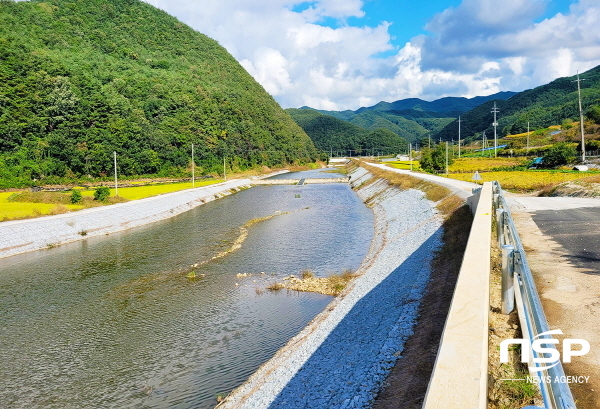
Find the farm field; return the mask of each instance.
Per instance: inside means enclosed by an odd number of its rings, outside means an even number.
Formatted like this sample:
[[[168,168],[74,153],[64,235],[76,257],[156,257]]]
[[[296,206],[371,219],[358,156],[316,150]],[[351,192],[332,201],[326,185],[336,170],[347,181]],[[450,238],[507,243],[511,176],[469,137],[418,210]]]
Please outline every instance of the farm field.
[[[592,173],[587,172],[583,173],[579,172],[543,170],[527,170],[525,171],[498,171],[480,172],[481,179],[479,183],[490,181],[498,181],[504,189],[519,192],[529,192],[543,189],[558,185],[562,183],[577,180],[584,180],[594,175],[598,175],[598,172]],[[464,181],[474,182],[472,173],[449,173],[451,174],[441,176]]]
[[[399,169],[409,170],[411,169],[410,162],[412,161],[388,161],[390,162],[385,162],[385,164],[391,167]],[[421,170],[421,168],[418,160],[413,160],[412,162],[413,170]]]
[[[49,203],[34,203],[14,202],[8,201],[8,197],[16,192],[0,192],[0,221],[29,218],[62,213],[69,211],[79,210],[84,207],[81,205],[64,205]]]
[[[137,200],[158,195],[192,188],[192,182],[182,182],[180,183],[175,183],[151,185],[118,188],[119,197],[129,200]],[[223,182],[223,180],[217,179],[209,179],[211,180],[196,181],[195,187],[201,187]],[[94,193],[94,190],[82,190],[82,195],[93,197]],[[110,196],[115,196],[115,189],[111,188]]]
[[[79,210],[100,205],[107,205],[111,202],[100,203],[91,199],[94,195],[94,189],[88,189],[86,190],[80,190],[84,199],[81,204],[73,204],[65,203],[65,199],[70,197],[70,192],[47,192],[44,199],[45,202],[33,201],[12,201],[8,198],[15,194],[19,194],[25,192],[0,192],[0,221],[4,221],[31,218],[42,216],[58,214]],[[137,200],[158,195],[192,188],[192,182],[183,182],[179,183],[161,184],[134,187],[124,187],[118,189],[120,201]],[[195,187],[200,187],[223,182],[219,179],[209,179],[211,180],[196,181]],[[114,189],[110,189],[111,201],[115,202],[114,197],[115,193]]]

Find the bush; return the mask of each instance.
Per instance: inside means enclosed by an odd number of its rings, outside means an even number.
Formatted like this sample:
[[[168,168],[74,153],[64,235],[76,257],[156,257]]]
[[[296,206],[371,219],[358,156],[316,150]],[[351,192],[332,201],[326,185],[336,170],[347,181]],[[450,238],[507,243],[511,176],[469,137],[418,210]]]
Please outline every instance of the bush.
[[[80,190],[76,189],[74,189],[71,194],[71,196],[70,200],[72,204],[77,204],[81,202],[82,200],[82,195]]]
[[[547,152],[543,158],[543,163],[545,167],[556,167],[568,164],[568,163],[573,161],[575,158],[577,153],[573,144],[563,143],[559,143],[552,146]]]
[[[110,195],[110,188],[105,186],[101,186],[97,188],[96,187],[94,194],[94,200],[101,201],[106,201]]]
[[[421,157],[420,164],[421,168],[428,172],[435,173],[441,173],[445,171],[446,167],[446,144],[439,143],[435,149],[424,148],[421,153]],[[449,157],[448,160],[448,166],[452,165],[453,159]]]

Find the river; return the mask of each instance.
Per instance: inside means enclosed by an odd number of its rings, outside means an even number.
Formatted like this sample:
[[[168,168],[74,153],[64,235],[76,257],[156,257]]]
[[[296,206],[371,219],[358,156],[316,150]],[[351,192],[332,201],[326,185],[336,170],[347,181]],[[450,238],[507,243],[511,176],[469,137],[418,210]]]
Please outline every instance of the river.
[[[339,273],[346,269],[357,269],[367,252],[373,233],[373,214],[345,183],[301,186],[258,186],[198,207],[176,217],[132,230],[2,259],[0,270],[0,400],[6,408],[74,408],[95,407],[142,408],[209,408],[215,405],[217,395],[227,393],[240,384],[327,305],[332,297],[317,294],[289,291],[269,292],[265,287],[286,276],[310,269],[319,277]],[[278,176],[292,178],[333,176],[318,170]]]

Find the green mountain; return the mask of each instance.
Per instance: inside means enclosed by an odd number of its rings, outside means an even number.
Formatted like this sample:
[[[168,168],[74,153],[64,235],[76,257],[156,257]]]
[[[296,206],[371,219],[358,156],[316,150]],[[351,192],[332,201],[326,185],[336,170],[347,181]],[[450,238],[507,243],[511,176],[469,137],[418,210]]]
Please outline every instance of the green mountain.
[[[493,125],[494,120],[492,111],[494,102],[498,110],[497,117],[497,134],[501,136],[526,132],[528,122],[531,130],[537,129],[560,124],[566,119],[579,120],[579,109],[576,76],[555,79],[548,84],[524,91],[506,100],[488,101],[461,116],[461,133],[463,137],[472,138],[485,131],[487,136],[493,135]],[[582,104],[584,110],[594,106],[600,105],[600,65],[580,75]],[[432,136],[436,140],[440,139],[445,140],[457,139],[458,131],[458,122],[454,121]]]
[[[229,167],[242,169],[257,166],[311,161],[317,158],[317,151],[309,137],[242,67],[215,41],[197,32],[165,13],[139,0],[55,0],[16,2],[0,0],[0,160],[0,178],[25,183],[33,179],[48,181],[55,177],[112,175],[113,150],[118,154],[119,173],[126,175],[156,174],[169,175],[184,172],[191,162],[191,143],[195,145],[197,169],[206,172],[221,170],[224,156]]]
[[[490,100],[501,99],[507,99],[515,95],[515,92],[500,92],[491,96],[469,98],[457,97],[446,97],[430,102],[415,98],[404,99],[393,102],[381,102],[371,107],[362,107],[355,111],[348,110],[342,111],[334,111],[318,110],[318,112],[340,119],[370,130],[387,129],[409,141],[415,141],[430,133],[437,133],[464,113]],[[307,106],[300,109],[313,110]]]
[[[319,149],[336,155],[348,155],[352,150],[354,154],[390,154],[404,152],[407,147],[407,141],[392,130],[388,129],[384,126],[379,127],[372,131],[344,120],[310,109],[286,109],[290,115],[304,130],[308,134]]]

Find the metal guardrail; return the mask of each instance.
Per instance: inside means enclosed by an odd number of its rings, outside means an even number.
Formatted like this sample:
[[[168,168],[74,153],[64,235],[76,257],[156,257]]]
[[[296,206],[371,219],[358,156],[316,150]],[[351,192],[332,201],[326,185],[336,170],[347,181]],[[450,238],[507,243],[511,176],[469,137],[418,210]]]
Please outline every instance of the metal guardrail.
[[[502,249],[502,307],[503,313],[508,314],[514,309],[516,300],[523,337],[531,341],[535,339],[552,339],[551,335],[539,335],[550,331],[525,254],[523,247],[515,226],[501,187],[498,182],[493,182],[494,204],[496,211],[498,242]],[[557,380],[565,379],[565,375],[562,365],[559,360],[556,365],[547,369],[533,370],[536,375],[551,382],[539,382],[545,409],[577,409],[568,384]],[[551,354],[541,354],[533,350],[531,358],[547,358]],[[530,363],[530,367],[543,368],[540,363]],[[544,348],[551,348],[548,344],[544,343]]]

